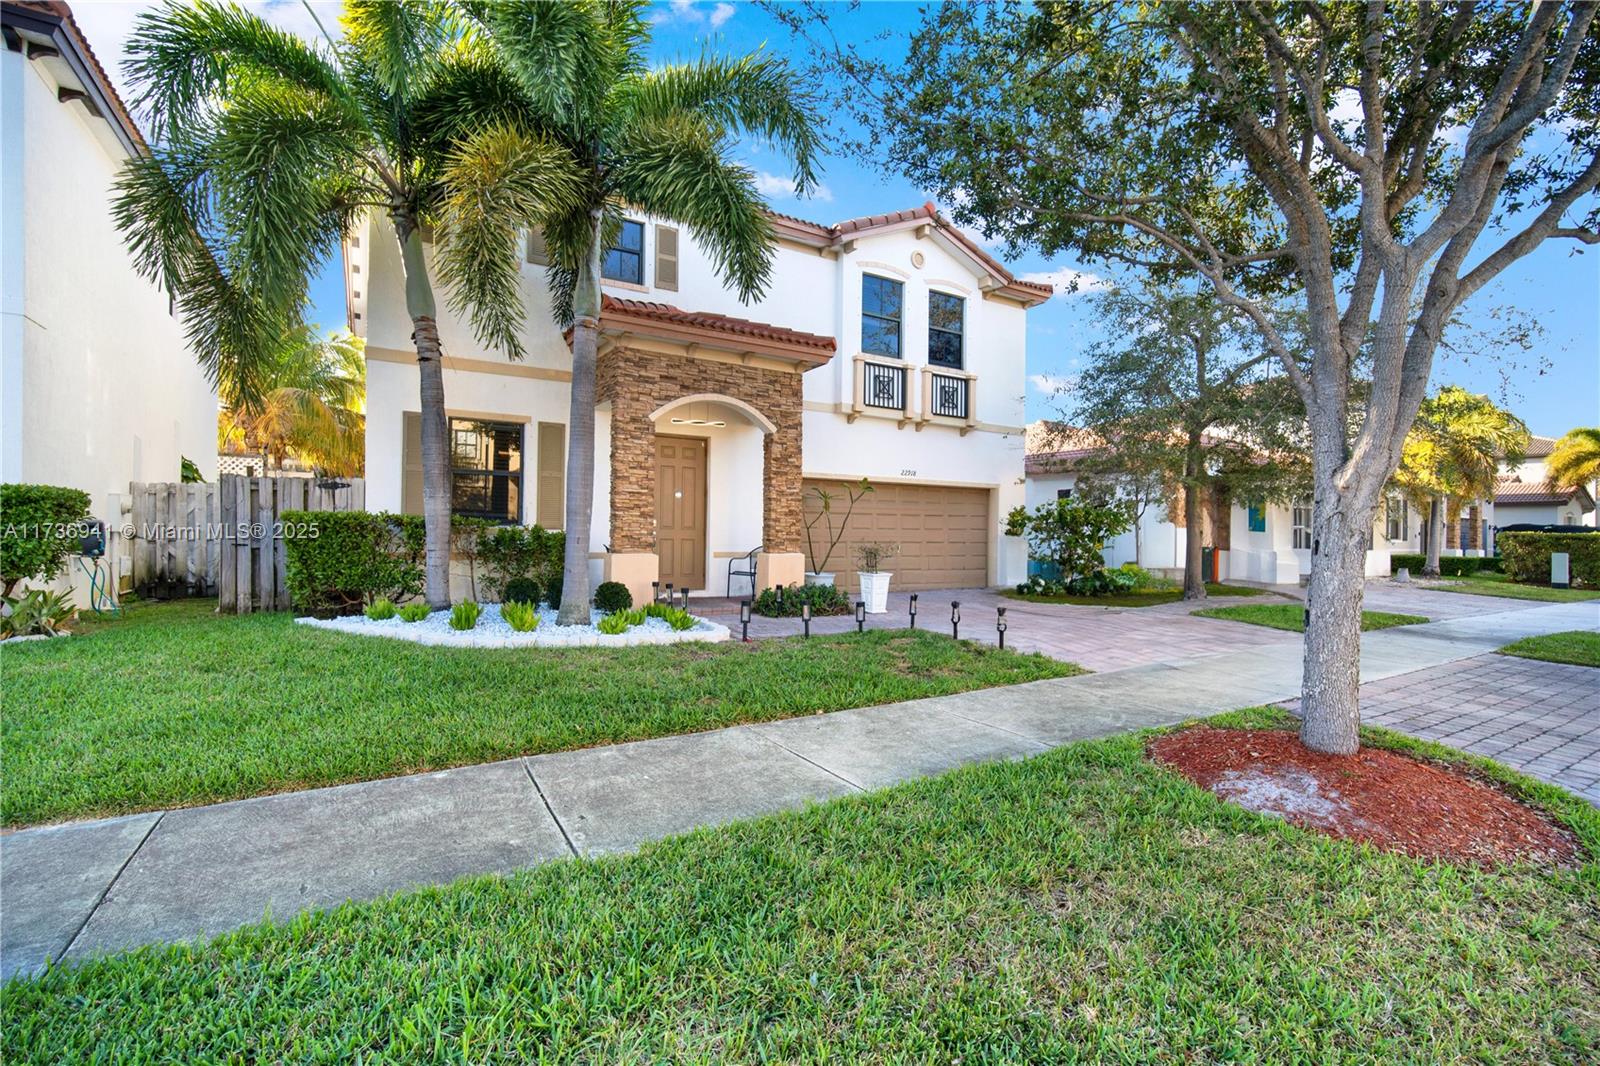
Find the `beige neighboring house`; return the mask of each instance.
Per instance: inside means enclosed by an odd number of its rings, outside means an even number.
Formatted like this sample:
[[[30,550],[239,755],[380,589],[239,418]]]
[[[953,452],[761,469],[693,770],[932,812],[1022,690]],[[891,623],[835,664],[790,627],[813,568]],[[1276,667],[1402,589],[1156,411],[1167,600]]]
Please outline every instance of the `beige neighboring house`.
[[[591,552],[593,578],[624,581],[639,601],[657,581],[715,596],[798,582],[821,554],[807,551],[806,521],[816,515],[812,490],[869,478],[877,488],[857,509],[844,542],[827,564],[841,586],[855,590],[853,547],[869,540],[895,544],[893,587],[900,590],[1009,584],[1022,580],[1027,561],[1022,541],[1002,535],[1005,514],[1023,501],[1023,421],[1027,310],[1051,296],[1049,287],[1023,282],[927,204],[917,208],[826,225],[775,214],[772,282],[763,297],[745,306],[719,278],[695,233],[670,219],[630,213],[604,259]],[[527,358],[517,363],[478,342],[466,322],[441,314],[456,511],[508,523],[562,526],[571,358],[567,340],[551,320],[542,241],[531,234],[522,273]],[[375,220],[352,236],[345,247],[349,328],[365,339],[368,364],[365,478],[369,508],[421,513],[419,387],[395,239],[385,223]],[[750,557],[757,575],[730,578]]]
[[[0,480],[75,487],[89,493],[94,515],[116,525],[113,496],[126,495],[130,482],[179,481],[181,458],[189,457],[209,480],[216,475],[217,395],[190,352],[166,292],[138,275],[112,217],[113,184],[127,158],[147,152],[144,140],[64,3],[4,2],[0,9],[4,40],[0,63],[0,287],[4,291],[0,353]]]
[[[1519,524],[1596,526],[1596,486],[1557,486],[1548,479],[1547,461],[1557,442],[1556,438],[1533,435],[1523,461],[1518,464],[1506,464],[1497,483],[1494,504],[1494,521],[1498,528]]]

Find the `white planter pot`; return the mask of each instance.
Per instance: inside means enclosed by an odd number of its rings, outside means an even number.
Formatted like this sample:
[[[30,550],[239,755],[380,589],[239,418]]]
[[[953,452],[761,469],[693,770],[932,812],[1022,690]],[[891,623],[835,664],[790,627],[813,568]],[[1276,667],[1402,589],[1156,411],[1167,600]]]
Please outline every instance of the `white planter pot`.
[[[857,572],[860,590],[860,598],[865,601],[867,613],[874,614],[887,613],[887,597],[893,572]]]
[[[809,586],[814,585],[829,586],[833,586],[835,582],[835,575],[830,572],[815,573],[813,572],[807,572],[804,577],[804,583]]]

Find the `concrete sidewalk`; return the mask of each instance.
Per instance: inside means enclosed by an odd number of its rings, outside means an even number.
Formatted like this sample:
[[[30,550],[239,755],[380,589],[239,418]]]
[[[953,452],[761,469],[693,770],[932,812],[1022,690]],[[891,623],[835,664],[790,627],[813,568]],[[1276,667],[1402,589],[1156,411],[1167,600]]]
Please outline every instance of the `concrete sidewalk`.
[[[622,851],[690,829],[785,809],[985,760],[1025,757],[1062,744],[1297,696],[1302,658],[1298,642],[1251,647],[1181,664],[1162,664],[768,723],[180,810],[22,831],[0,837],[0,975],[33,972],[46,962],[219,933],[251,922],[480,873],[502,873],[562,857]],[[1525,635],[1600,626],[1600,604],[1583,603],[1514,610],[1368,634],[1363,639],[1363,681],[1376,681],[1480,655]]]

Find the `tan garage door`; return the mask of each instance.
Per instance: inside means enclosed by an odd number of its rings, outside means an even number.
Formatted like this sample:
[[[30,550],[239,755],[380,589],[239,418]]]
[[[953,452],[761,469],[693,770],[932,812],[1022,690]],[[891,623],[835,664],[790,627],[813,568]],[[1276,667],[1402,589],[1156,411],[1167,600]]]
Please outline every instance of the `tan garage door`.
[[[887,566],[894,573],[893,588],[903,591],[983,586],[987,584],[989,544],[989,490],[889,484],[880,484],[857,505],[839,547],[827,564],[839,577],[839,584],[854,588],[855,547],[866,542],[897,544],[899,551]],[[844,489],[838,482],[805,480],[805,516],[808,521],[819,513],[812,487],[821,487],[835,496],[833,515],[836,523],[844,505]],[[812,528],[812,541],[819,556],[826,551],[825,522],[819,521]]]

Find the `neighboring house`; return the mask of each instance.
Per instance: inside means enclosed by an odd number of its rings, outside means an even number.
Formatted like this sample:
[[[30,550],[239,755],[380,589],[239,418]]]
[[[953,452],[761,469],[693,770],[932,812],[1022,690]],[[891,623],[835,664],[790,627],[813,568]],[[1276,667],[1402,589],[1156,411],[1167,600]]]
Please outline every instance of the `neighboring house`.
[[[720,282],[694,233],[665,219],[630,214],[605,261],[598,380],[592,553],[594,577],[624,581],[639,600],[655,581],[716,594],[728,593],[728,565],[758,548],[756,587],[798,583],[815,560],[807,557],[806,521],[816,517],[815,487],[831,491],[867,476],[876,488],[857,508],[843,543],[826,567],[853,588],[853,547],[869,540],[895,544],[894,585],[903,590],[1013,583],[1025,576],[1026,548],[1001,533],[1005,514],[1023,501],[1023,413],[1026,310],[1050,297],[1049,287],[1021,282],[928,205],[825,226],[777,214],[772,281],[765,296],[746,307]],[[562,526],[571,352],[551,318],[541,240],[529,238],[524,275],[527,359],[516,363],[478,343],[467,323],[446,313],[440,321],[455,473],[455,510],[510,523]],[[366,340],[367,365],[367,505],[420,514],[422,495],[418,382],[394,236],[375,221],[346,242],[349,328]],[[813,532],[817,556],[825,550],[820,522]],[[748,592],[748,579],[734,579],[733,593]]]
[[[1593,488],[1582,486],[1557,486],[1548,480],[1547,461],[1556,444],[1556,438],[1533,435],[1523,460],[1517,464],[1505,464],[1497,484],[1494,505],[1494,523],[1499,528],[1520,524],[1591,526],[1596,525],[1596,502]]]
[[[148,148],[64,3],[5,3],[0,8],[5,47],[0,60],[0,276],[4,277],[0,375],[0,480],[76,487],[89,493],[92,513],[115,526],[124,517],[113,512],[113,496],[127,493],[130,482],[177,482],[185,455],[209,478],[215,475],[217,395],[186,345],[183,327],[163,289],[138,275],[112,217],[113,184],[126,160]]]
[[[1204,525],[1207,545],[1215,549],[1215,579],[1277,584],[1295,584],[1310,576],[1311,500],[1307,497],[1289,504],[1221,499],[1208,502]],[[1104,446],[1084,435],[1047,434],[1038,422],[1029,426],[1029,451],[1026,462],[1028,507],[1076,492],[1082,460],[1097,453]],[[1137,561],[1146,568],[1181,577],[1188,540],[1181,519],[1181,502],[1175,492],[1172,499],[1149,503],[1140,524],[1139,560],[1135,560],[1135,537],[1131,531],[1116,538],[1104,551],[1108,566]],[[1378,510],[1364,569],[1368,577],[1389,575],[1391,553],[1421,551],[1423,519],[1399,493],[1391,493]]]

